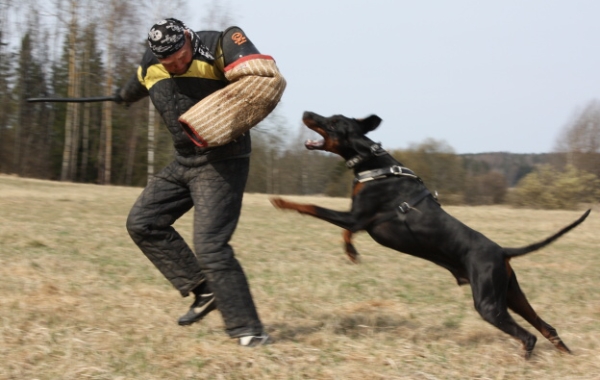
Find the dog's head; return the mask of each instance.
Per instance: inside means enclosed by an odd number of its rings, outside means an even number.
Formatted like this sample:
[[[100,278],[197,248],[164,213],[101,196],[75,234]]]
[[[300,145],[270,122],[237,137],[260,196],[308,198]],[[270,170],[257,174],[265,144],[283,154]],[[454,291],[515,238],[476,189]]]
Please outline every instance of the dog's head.
[[[306,126],[323,137],[323,139],[317,141],[311,140],[305,141],[305,147],[310,150],[322,150],[337,154],[346,159],[359,155],[365,155],[370,154],[372,150],[373,142],[365,136],[369,132],[375,130],[381,122],[381,118],[375,115],[369,116],[363,119],[358,119],[350,118],[340,115],[336,115],[329,117],[324,117],[312,112],[305,111],[303,115],[303,121]]]

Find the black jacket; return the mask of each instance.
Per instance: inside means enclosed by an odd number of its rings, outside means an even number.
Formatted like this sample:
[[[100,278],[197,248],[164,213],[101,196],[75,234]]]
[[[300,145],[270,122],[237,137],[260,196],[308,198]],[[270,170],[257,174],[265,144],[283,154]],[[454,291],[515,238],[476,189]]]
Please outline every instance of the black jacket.
[[[193,61],[187,73],[173,76],[168,73],[148,48],[145,53],[135,75],[120,89],[119,94],[125,103],[131,103],[149,96],[171,133],[176,153],[176,159],[185,165],[196,166],[212,161],[238,157],[245,157],[250,154],[251,148],[249,132],[227,145],[208,149],[200,148],[193,143],[177,119],[199,101],[228,84],[223,73],[226,66],[245,56],[260,53],[249,40],[241,46],[233,43],[235,34],[239,33],[247,39],[239,27],[232,27],[222,32],[214,31],[204,31],[192,33],[192,44],[195,50]]]

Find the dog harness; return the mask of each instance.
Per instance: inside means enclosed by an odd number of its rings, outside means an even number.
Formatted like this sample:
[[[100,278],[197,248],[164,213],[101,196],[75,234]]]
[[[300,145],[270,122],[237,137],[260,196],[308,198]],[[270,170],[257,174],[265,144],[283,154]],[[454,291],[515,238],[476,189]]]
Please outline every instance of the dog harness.
[[[410,199],[402,202],[392,211],[386,213],[374,219],[370,220],[368,224],[372,225],[376,225],[394,218],[397,217],[407,223],[403,215],[414,209],[415,206],[427,197],[431,195],[433,199],[437,202],[437,194],[433,194],[425,187]],[[355,184],[358,183],[362,183],[374,180],[386,178],[390,176],[402,176],[416,179],[417,180],[422,183],[421,178],[416,175],[413,171],[405,167],[396,165],[390,167],[378,169],[369,170],[357,173],[354,179]]]
[[[362,155],[358,155],[346,161],[346,165],[349,169],[353,168],[358,164],[366,160],[371,157],[366,157]],[[374,144],[370,146],[370,153],[374,156],[381,156],[386,154],[390,154],[387,151],[382,148],[380,143],[374,143]]]
[[[377,179],[384,178],[391,175],[398,176],[404,176],[411,177],[416,179],[420,179],[413,171],[407,168],[397,165],[395,165],[390,167],[382,169],[377,169],[365,171],[358,173],[355,178],[355,182],[361,183],[366,182]]]
[[[422,182],[421,178],[416,175],[413,171],[405,167],[395,165],[387,168],[370,170],[358,173],[355,178],[355,182],[362,183],[378,179],[385,178],[391,175],[396,176],[404,176],[416,179],[421,182]],[[436,196],[431,193],[426,187],[420,192],[411,199],[411,200],[403,202],[398,207],[398,211],[404,214],[411,210],[412,208],[422,200],[429,195],[431,195],[437,200]]]
[[[433,199],[437,202],[437,198],[426,188],[423,189],[423,190],[414,196],[411,200],[407,201],[401,203],[398,207],[397,213],[400,214],[400,213],[405,214],[407,213],[415,206],[421,201],[425,198],[430,195],[432,195]]]
[[[422,179],[416,175],[413,171],[405,167],[398,165],[394,165],[389,167],[363,171],[356,174],[354,180],[354,184],[361,183],[386,178],[390,176],[400,176],[412,178],[422,183]],[[397,216],[402,220],[402,215],[407,213],[414,208],[417,204],[430,195],[437,203],[437,194],[432,194],[426,187],[409,200],[401,202],[397,209],[370,222],[370,224],[378,224]],[[380,143],[373,143],[369,149],[372,156],[381,156],[389,153],[381,147]],[[371,157],[366,157],[362,155],[358,155],[346,161],[347,168],[351,168]]]

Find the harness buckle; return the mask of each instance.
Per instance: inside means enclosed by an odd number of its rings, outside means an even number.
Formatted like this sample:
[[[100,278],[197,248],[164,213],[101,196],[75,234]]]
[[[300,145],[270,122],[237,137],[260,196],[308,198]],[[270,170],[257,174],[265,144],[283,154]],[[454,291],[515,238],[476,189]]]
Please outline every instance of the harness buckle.
[[[404,214],[405,214],[410,211],[411,207],[407,202],[402,202],[398,207],[400,211]]]
[[[391,167],[390,166],[390,170],[391,174],[396,175],[401,175],[403,173],[402,168],[401,166],[395,165]]]
[[[357,156],[350,159],[346,162],[346,167],[350,169],[354,167],[357,164],[362,161],[362,158],[359,156]]]
[[[371,153],[375,156],[379,156],[384,155],[389,153],[383,149],[381,145],[381,143],[374,143],[374,144],[370,146]]]

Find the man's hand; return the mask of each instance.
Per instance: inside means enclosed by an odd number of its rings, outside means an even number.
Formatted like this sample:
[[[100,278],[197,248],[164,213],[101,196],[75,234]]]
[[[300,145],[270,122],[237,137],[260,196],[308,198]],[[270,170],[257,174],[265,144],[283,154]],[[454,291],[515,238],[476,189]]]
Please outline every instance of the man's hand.
[[[125,102],[125,101],[121,95],[121,88],[118,88],[115,92],[113,96],[113,100],[116,104],[123,105],[127,108],[128,106],[129,108],[130,103]]]

